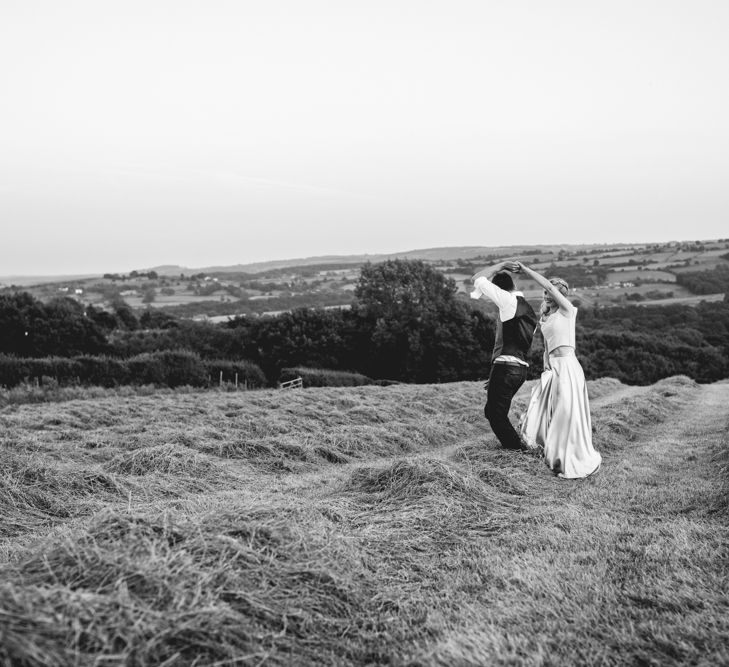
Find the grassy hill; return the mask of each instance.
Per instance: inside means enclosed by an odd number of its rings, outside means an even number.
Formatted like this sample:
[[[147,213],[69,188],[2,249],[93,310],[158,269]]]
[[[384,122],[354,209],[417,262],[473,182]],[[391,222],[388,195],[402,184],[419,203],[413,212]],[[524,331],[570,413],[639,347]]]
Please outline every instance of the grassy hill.
[[[646,387],[627,387],[610,378],[589,382],[596,446],[605,460],[600,474],[583,481],[557,480],[536,456],[499,450],[481,414],[484,393],[479,383],[239,392],[167,391],[145,396],[108,391],[61,403],[5,406],[0,412],[0,665],[133,665],[444,665],[727,664],[729,657],[727,485],[729,382],[700,386],[680,376]],[[526,407],[528,385],[516,396],[514,414]]]

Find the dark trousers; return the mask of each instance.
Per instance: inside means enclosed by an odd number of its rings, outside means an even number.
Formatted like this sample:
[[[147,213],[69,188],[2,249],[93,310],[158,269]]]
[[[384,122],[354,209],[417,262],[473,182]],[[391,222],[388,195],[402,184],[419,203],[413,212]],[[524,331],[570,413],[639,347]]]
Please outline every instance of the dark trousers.
[[[487,402],[484,408],[484,413],[494,433],[505,449],[521,449],[521,439],[509,420],[508,415],[513,397],[518,390],[525,382],[527,375],[527,367],[514,364],[494,363],[491,368],[487,393]]]

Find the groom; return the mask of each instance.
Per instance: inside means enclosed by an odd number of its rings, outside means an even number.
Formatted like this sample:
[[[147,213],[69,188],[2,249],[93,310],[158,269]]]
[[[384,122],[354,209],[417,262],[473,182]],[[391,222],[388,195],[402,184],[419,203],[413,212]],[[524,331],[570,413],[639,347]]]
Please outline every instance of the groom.
[[[537,322],[537,316],[520,291],[516,291],[510,272],[518,272],[520,267],[516,262],[506,261],[476,273],[472,278],[475,287],[470,297],[477,299],[484,296],[497,305],[499,312],[490,374],[487,383],[487,402],[483,411],[494,433],[504,448],[512,450],[526,449],[508,417],[512,398],[526,380],[528,366],[527,359]]]

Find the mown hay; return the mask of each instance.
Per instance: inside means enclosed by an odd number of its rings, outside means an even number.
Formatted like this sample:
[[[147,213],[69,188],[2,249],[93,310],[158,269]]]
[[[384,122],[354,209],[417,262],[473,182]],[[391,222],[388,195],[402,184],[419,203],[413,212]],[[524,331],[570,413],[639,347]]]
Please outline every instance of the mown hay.
[[[167,661],[171,665],[206,664],[249,657],[272,664],[359,664],[368,662],[366,655],[378,657],[377,646],[368,639],[377,620],[366,606],[374,591],[370,573],[363,567],[355,547],[329,530],[331,523],[314,511],[298,518],[280,509],[248,513],[242,509],[203,516],[197,522],[175,523],[167,516],[145,517],[106,512],[96,518],[86,531],[53,541],[1,572],[15,581],[0,588],[0,663],[24,665],[70,665],[110,659],[120,664],[157,665]]]
[[[513,503],[509,497],[483,482],[477,477],[463,472],[441,461],[423,459],[412,461],[399,461],[385,468],[362,468],[354,472],[341,491],[351,498],[342,508],[349,516],[350,524],[364,530],[368,540],[382,550],[392,553],[395,559],[409,560],[408,549],[422,551],[428,543],[432,545],[434,555],[440,551],[438,545],[461,543],[477,536],[488,536],[508,525],[509,512],[513,510]]]
[[[269,436],[259,439],[240,438],[235,440],[205,443],[200,447],[202,451],[221,458],[241,460],[263,472],[293,472],[305,470],[311,467],[311,461],[316,458],[304,441],[303,443],[293,436]]]
[[[16,536],[35,529],[43,525],[63,520],[80,513],[87,513],[90,508],[87,499],[94,505],[109,499],[109,495],[120,495],[126,493],[126,487],[113,475],[102,471],[84,468],[62,467],[56,464],[47,464],[33,456],[20,454],[5,450],[0,453],[0,465],[3,471],[0,477],[0,537]]]
[[[156,472],[166,474],[210,477],[215,468],[211,468],[211,462],[199,453],[177,444],[162,444],[121,453],[108,462],[105,467],[107,471],[119,474],[133,475],[138,476]]]
[[[346,456],[337,451],[337,450],[322,446],[318,446],[314,448],[314,452],[319,456],[330,463],[341,464],[347,463],[351,460]]]
[[[288,417],[288,427],[284,430],[276,428],[276,424],[247,428],[245,435],[223,440],[205,439],[191,445],[203,452],[223,458],[244,460],[258,468],[274,472],[307,470],[323,461],[331,463],[344,463],[356,458],[368,458],[434,448],[439,445],[446,444],[459,436],[447,417],[439,423],[431,418],[418,423],[396,422],[386,425],[378,423],[364,424],[330,424],[330,419],[314,419],[308,416],[294,429],[295,418]]]
[[[522,496],[526,495],[527,491],[526,485],[518,481],[513,474],[508,474],[491,467],[485,466],[476,471],[480,480],[492,486],[500,491],[511,495]]]
[[[387,424],[351,425],[342,426],[318,433],[318,438],[321,445],[339,453],[344,457],[359,458],[369,458],[375,456],[386,456],[430,449],[440,445],[449,444],[456,436],[447,418],[438,423],[430,418],[416,423],[396,421]]]
[[[252,648],[250,636],[240,622],[240,616],[226,606],[206,606],[193,613],[175,610],[160,612],[134,603],[122,588],[111,595],[71,590],[60,586],[32,587],[5,584],[0,587],[0,660],[2,664],[34,667],[83,665],[104,662],[145,666],[161,665],[188,665],[202,658],[204,665],[216,660],[230,660],[240,654],[239,647]]]
[[[419,498],[431,494],[455,493],[478,496],[481,490],[474,482],[455,469],[438,460],[423,459],[416,461],[401,460],[385,468],[365,467],[355,470],[350,478],[348,490],[376,496],[377,502],[385,500],[405,501]]]
[[[15,536],[32,530],[43,524],[49,523],[55,520],[66,518],[71,515],[68,505],[52,493],[43,490],[31,488],[24,488],[15,481],[4,476],[0,478],[0,536],[7,537]]]
[[[587,386],[590,399],[593,400],[616,392],[627,387],[622,382],[614,378],[606,377],[593,380],[587,382]]]

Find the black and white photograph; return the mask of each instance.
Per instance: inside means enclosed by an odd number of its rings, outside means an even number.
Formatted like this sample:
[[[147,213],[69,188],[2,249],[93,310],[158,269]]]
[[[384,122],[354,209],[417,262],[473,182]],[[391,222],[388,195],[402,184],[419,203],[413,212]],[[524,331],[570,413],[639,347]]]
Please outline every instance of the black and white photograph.
[[[729,665],[729,4],[724,0],[265,0],[0,0],[0,550],[0,667],[668,667]]]

